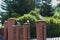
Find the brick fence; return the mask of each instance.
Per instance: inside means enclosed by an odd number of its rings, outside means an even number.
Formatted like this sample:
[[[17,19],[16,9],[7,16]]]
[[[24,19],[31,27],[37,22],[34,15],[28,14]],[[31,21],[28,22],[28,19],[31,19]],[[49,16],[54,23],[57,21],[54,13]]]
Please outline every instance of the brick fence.
[[[4,38],[4,29],[2,29],[4,28],[0,29],[0,40],[3,40]]]
[[[4,29],[0,29],[0,35],[3,36],[4,34]]]
[[[30,40],[30,23],[27,22],[22,25],[17,25],[19,24],[15,25],[15,20],[13,19],[7,19],[9,20],[5,22],[4,25],[4,40]],[[44,21],[37,21],[36,24],[36,32],[37,40],[46,40],[46,22]]]

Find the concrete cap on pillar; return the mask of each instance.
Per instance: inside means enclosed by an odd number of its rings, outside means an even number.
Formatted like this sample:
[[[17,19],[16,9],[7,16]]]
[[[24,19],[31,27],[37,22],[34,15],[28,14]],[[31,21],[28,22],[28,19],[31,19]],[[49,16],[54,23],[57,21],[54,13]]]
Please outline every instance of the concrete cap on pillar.
[[[9,22],[7,21],[3,22],[5,23]]]
[[[15,25],[18,27],[23,27],[20,25]]]
[[[29,23],[25,22],[27,23],[23,23],[26,25],[31,24]]]
[[[7,22],[9,21],[4,21]]]
[[[11,25],[14,27],[16,27],[16,25]]]
[[[4,23],[4,27],[8,27],[8,21],[5,21]]]
[[[8,20],[15,20],[13,18],[9,18]]]
[[[21,27],[20,21],[19,23],[18,21],[16,26]]]

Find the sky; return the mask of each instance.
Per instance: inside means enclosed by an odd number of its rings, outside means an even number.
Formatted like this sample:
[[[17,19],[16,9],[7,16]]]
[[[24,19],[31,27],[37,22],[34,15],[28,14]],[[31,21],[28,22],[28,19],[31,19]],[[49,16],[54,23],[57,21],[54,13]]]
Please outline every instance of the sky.
[[[56,6],[60,1],[54,0],[52,0],[53,7],[54,6]]]

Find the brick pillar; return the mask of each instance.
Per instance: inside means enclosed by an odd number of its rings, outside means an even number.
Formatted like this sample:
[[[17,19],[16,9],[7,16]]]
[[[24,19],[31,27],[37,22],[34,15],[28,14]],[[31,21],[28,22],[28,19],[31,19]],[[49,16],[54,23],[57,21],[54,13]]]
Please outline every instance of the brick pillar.
[[[6,20],[4,23],[4,40],[7,40],[8,38],[8,32],[6,31],[8,31],[7,27],[8,29],[8,22]]]
[[[30,28],[29,25],[30,27],[29,23],[25,23],[23,26],[23,40],[30,40]]]
[[[13,40],[16,40],[16,25],[13,25],[12,30],[12,32]]]
[[[22,28],[20,25],[16,25],[16,40],[22,40],[23,39],[22,36],[23,29]]]
[[[44,21],[37,21],[36,26],[37,38],[37,40],[46,40],[46,22]]]
[[[13,19],[8,19],[8,40],[13,40],[13,25],[15,24],[15,20]]]

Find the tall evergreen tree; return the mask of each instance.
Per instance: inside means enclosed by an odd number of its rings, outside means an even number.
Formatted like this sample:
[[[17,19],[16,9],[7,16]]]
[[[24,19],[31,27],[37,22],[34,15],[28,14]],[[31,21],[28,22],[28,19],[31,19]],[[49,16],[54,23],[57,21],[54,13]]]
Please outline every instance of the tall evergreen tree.
[[[7,7],[7,11],[10,13],[14,12],[19,14],[22,15],[25,13],[27,13],[31,10],[34,9],[34,0],[4,0],[4,2],[5,2],[7,6],[5,7]],[[1,7],[4,9],[6,8],[3,8],[4,6]]]
[[[53,16],[54,15],[51,3],[50,1],[43,1],[41,5],[41,10],[40,8],[41,11],[40,12],[42,16]]]

